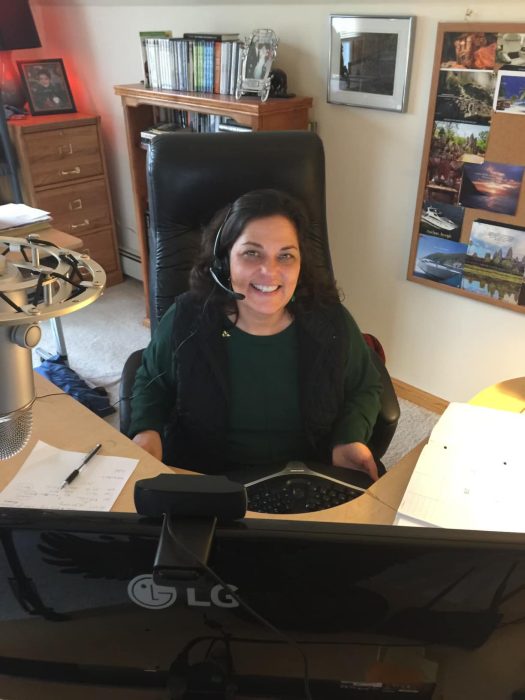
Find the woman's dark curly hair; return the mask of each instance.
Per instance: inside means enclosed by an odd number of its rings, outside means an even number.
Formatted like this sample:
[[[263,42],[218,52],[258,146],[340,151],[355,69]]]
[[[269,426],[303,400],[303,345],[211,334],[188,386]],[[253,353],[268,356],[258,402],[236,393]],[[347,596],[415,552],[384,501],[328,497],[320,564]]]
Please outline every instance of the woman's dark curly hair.
[[[210,271],[215,259],[214,250],[217,234],[222,225],[216,253],[224,272],[219,273],[219,278],[227,287],[229,280],[229,258],[232,247],[250,221],[277,215],[287,218],[294,226],[297,232],[301,259],[301,267],[293,305],[305,309],[338,302],[340,298],[335,282],[326,266],[320,264],[314,257],[311,244],[310,225],[307,215],[301,203],[293,197],[281,191],[272,189],[262,189],[249,192],[239,197],[231,206],[227,207],[216,214],[204,231],[200,252],[190,275],[190,289],[198,298],[216,303],[229,312],[236,310],[236,302],[213,281]]]

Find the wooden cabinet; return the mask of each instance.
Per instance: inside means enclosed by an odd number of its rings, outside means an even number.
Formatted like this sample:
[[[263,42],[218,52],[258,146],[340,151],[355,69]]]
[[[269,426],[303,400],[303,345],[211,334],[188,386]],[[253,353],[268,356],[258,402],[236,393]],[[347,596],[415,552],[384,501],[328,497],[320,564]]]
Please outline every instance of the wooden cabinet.
[[[103,267],[106,273],[108,286],[122,281],[109,186],[101,137],[99,117],[79,114],[27,117],[19,121],[9,121],[9,131],[17,152],[21,172],[25,201],[34,206],[50,211],[54,226],[58,229],[81,238],[84,250]]]
[[[237,100],[232,96],[193,92],[156,91],[139,84],[114,86],[115,93],[121,97],[126,127],[134,198],[137,230],[146,303],[146,315],[149,316],[148,299],[148,246],[145,213],[147,209],[146,154],[140,143],[140,132],[152,126],[154,122],[154,107],[160,107],[192,111],[204,114],[213,114],[230,117],[254,130],[300,130],[308,128],[308,112],[312,104],[312,97],[297,97],[285,99],[268,99],[265,103],[254,97]]]

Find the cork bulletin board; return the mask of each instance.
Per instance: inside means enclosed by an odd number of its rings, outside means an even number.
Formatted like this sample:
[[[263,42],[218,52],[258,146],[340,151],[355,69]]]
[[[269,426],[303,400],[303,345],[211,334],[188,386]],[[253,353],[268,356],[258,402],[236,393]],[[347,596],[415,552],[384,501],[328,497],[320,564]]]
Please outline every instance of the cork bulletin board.
[[[461,23],[439,24],[420,177],[407,277],[411,281],[520,312],[525,312],[525,24]]]

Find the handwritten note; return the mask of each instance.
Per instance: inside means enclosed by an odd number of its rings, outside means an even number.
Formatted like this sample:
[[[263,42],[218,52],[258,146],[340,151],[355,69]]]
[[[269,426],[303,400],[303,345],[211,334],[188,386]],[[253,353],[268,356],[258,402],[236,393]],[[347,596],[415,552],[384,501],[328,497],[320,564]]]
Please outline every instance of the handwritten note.
[[[81,471],[78,477],[70,484],[61,489],[64,479],[80,464],[85,453],[60,450],[39,440],[25,462],[11,482],[0,493],[0,507],[106,511],[110,510],[125,484],[136,467],[138,460],[97,454]]]
[[[452,403],[439,420],[420,456],[398,510],[396,524],[409,525],[430,525],[450,528],[525,532],[525,512],[522,506],[525,487],[525,454],[523,448],[523,437],[525,433],[525,415],[465,404]]]

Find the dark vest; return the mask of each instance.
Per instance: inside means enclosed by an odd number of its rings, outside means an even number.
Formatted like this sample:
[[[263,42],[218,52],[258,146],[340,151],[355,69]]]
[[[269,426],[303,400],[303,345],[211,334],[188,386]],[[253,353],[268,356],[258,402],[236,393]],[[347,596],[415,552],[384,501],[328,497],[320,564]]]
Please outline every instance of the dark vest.
[[[202,305],[188,293],[177,298],[173,329],[173,347],[177,357],[177,393],[173,415],[164,435],[164,463],[207,473],[222,473],[227,467],[224,456],[226,452],[229,409],[229,385],[227,347],[229,322],[221,310],[209,305],[202,314]],[[349,339],[343,306],[337,304],[318,310],[305,312],[297,310],[295,315],[299,352],[298,358],[301,413],[306,433],[320,462],[331,463],[330,436],[332,428],[343,408],[345,367],[349,356]]]

